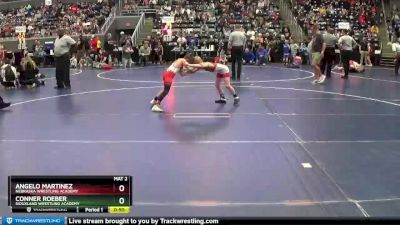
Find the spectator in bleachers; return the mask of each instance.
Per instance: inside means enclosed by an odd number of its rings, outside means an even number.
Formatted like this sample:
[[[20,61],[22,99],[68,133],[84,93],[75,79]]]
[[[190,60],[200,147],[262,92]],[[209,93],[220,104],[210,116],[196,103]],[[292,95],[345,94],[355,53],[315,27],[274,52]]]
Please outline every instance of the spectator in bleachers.
[[[164,49],[162,44],[161,40],[158,40],[156,43],[156,44],[153,49],[155,53],[154,63],[162,64],[163,62]]]
[[[370,30],[372,32],[370,33],[378,34],[379,33],[379,29],[378,26],[374,25],[373,25]]]
[[[139,48],[135,47],[137,46],[132,46],[133,51],[132,56],[132,60],[135,65],[138,66],[140,62]]]
[[[251,64],[249,65],[254,64],[255,60],[255,56],[253,52],[254,51],[251,51],[248,47],[247,49],[246,47],[245,52],[243,56],[243,64]]]
[[[185,48],[187,43],[187,40],[186,39],[182,34],[176,41],[179,47]]]
[[[143,66],[146,66],[146,62],[150,61],[149,60],[149,57],[151,52],[151,48],[149,46],[148,42],[146,41],[143,46],[141,46],[139,50],[140,60],[140,64],[144,63],[143,64]]]
[[[99,38],[97,36],[93,35],[92,34],[90,42],[91,52],[98,52],[98,42]]]
[[[123,44],[122,53],[122,63],[124,68],[130,68],[132,64],[132,59],[133,49],[129,40],[126,40],[124,46]]]
[[[106,18],[111,12],[111,3],[107,1],[99,1],[95,3],[81,2],[72,4],[56,3],[51,6],[47,6],[43,4],[33,7],[30,5],[18,9],[8,10],[3,10],[0,16],[0,27],[2,31],[0,37],[16,37],[14,30],[16,26],[25,25],[27,26],[26,38],[34,37],[56,36],[56,31],[58,27],[63,27],[64,30],[72,35],[76,35],[82,33],[86,34],[99,32],[99,28],[104,22]]]
[[[375,46],[379,46],[379,42],[378,37],[379,29],[377,29],[380,23],[379,15],[381,14],[381,10],[377,7],[380,3],[380,1],[372,0],[355,0],[351,1],[345,0],[332,1],[326,0],[293,0],[293,12],[299,23],[305,31],[306,35],[307,35],[312,25],[317,24],[323,27],[337,27],[338,22],[349,22],[350,26],[354,32],[353,38],[361,38],[367,36],[370,31],[369,27],[373,27],[374,32],[370,34],[369,38],[373,41]],[[326,14],[320,13],[326,9]]]
[[[299,46],[293,39],[290,39],[290,51],[291,55],[290,58],[290,62],[293,62],[297,54],[298,54]]]
[[[73,54],[70,60],[70,67],[73,68],[78,68],[78,60],[76,56],[76,54]]]
[[[309,51],[307,45],[307,44],[304,40],[300,45],[300,55],[302,59],[303,64],[306,65],[310,64],[310,58]]]
[[[226,53],[224,49],[221,49],[220,54],[219,52],[220,59],[220,63],[223,64],[227,64],[228,61]]]
[[[120,33],[119,46],[123,47],[121,46],[125,45],[126,41],[129,40],[128,35],[124,34],[126,33],[122,31]]]
[[[288,40],[285,40],[284,44],[283,45],[283,61],[286,66],[289,63],[290,51],[291,50],[290,45]]]
[[[269,52],[268,51],[264,46],[264,44],[259,44],[257,49],[256,52],[256,64],[259,66],[263,65],[265,66],[268,61],[269,56]]]

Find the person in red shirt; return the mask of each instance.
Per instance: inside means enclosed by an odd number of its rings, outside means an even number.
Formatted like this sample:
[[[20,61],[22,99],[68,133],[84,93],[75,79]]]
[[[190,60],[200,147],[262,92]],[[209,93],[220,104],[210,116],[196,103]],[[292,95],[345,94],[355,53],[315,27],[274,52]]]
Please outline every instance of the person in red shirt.
[[[91,48],[93,51],[97,51],[98,47],[98,40],[99,40],[97,36],[92,35],[91,44]]]

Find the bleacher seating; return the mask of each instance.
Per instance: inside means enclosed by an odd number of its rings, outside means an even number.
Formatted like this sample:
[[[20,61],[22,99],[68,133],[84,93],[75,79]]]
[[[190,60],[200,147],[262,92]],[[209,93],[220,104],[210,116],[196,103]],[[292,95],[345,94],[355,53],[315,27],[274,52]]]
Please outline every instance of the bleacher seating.
[[[50,6],[41,5],[33,8],[31,5],[26,5],[13,10],[4,10],[0,11],[0,38],[16,37],[15,28],[17,26],[27,26],[26,38],[35,37],[41,37],[54,36],[57,29],[62,27],[68,33],[71,35],[88,34],[98,33],[102,25],[111,12],[112,3],[107,1],[97,1],[96,3],[78,2],[75,4],[66,4],[58,2]]]
[[[351,29],[351,34],[356,41],[360,41],[364,37],[375,46],[375,49],[380,48],[379,35],[373,31],[382,22],[381,15],[379,11],[380,1],[376,0],[340,0],[336,1],[322,0],[292,0],[292,9],[293,13],[301,27],[303,28],[306,34],[310,34],[311,27],[317,22],[322,30],[329,26],[335,28],[337,32],[339,22],[349,22]]]

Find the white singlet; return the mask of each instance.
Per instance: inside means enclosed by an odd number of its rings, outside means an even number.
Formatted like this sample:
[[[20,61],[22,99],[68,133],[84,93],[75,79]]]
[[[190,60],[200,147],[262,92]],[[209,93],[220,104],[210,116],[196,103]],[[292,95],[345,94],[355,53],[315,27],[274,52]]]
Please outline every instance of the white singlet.
[[[218,63],[215,68],[215,72],[218,74],[225,74],[230,72],[229,68],[227,68],[229,67],[223,64],[220,64]]]
[[[168,67],[167,70],[168,71],[169,71],[175,74],[179,72],[180,70],[180,68],[175,67],[174,63]]]

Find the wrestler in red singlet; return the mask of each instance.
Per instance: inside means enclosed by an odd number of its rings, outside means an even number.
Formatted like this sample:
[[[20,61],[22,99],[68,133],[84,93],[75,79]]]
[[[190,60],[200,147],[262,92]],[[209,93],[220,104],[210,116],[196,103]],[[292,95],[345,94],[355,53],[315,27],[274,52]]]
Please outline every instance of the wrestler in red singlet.
[[[160,105],[162,100],[167,96],[169,92],[173,82],[173,80],[175,76],[179,71],[181,75],[182,76],[186,76],[190,74],[195,72],[197,70],[184,70],[184,65],[188,64],[190,62],[195,62],[193,56],[189,55],[188,55],[183,58],[180,58],[176,60],[164,71],[163,78],[164,87],[154,99],[150,102],[152,106],[152,111],[155,112],[163,112],[163,110]]]

